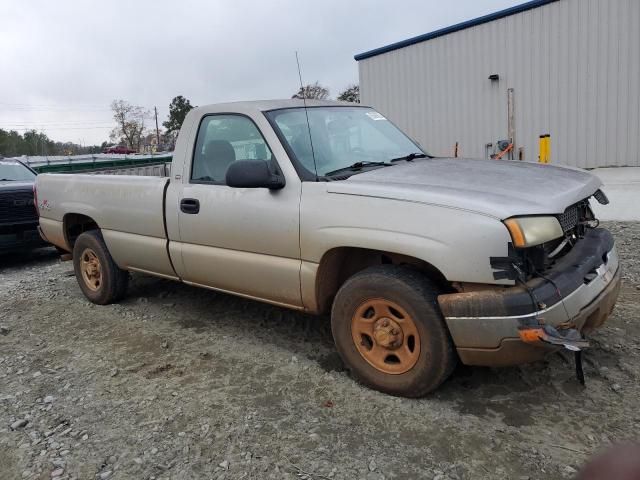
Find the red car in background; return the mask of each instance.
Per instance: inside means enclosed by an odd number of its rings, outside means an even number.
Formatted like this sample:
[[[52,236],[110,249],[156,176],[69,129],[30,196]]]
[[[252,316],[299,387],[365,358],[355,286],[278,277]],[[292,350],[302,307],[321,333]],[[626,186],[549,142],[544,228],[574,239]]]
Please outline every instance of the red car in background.
[[[108,154],[130,154],[137,153],[136,150],[131,149],[125,146],[113,146],[107,148],[103,150],[103,153]]]

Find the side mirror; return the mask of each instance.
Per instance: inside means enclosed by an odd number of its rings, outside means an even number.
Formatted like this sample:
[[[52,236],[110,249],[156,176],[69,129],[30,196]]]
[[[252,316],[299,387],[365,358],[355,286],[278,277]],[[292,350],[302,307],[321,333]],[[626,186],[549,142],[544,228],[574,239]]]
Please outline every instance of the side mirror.
[[[235,188],[257,188],[280,189],[285,186],[284,178],[271,172],[268,161],[262,160],[239,160],[230,164],[226,173],[226,185]]]

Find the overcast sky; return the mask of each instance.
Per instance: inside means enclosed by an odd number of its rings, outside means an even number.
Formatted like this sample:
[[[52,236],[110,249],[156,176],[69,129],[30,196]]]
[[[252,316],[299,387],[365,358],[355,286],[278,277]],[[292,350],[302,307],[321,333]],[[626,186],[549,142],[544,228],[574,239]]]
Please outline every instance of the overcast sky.
[[[202,1],[123,0],[77,1],[0,0],[0,128],[21,130],[32,127],[44,131],[55,140],[97,145],[107,139],[112,122],[109,104],[114,99],[123,99],[151,110],[157,105],[161,122],[166,119],[169,104],[174,95],[184,95],[195,105],[229,101],[290,97],[299,87],[294,52],[299,51],[304,83],[319,82],[329,88],[333,99],[345,86],[359,81],[355,54],[505,8],[523,2],[515,0],[388,0],[319,0],[315,2],[304,0],[218,0]]]

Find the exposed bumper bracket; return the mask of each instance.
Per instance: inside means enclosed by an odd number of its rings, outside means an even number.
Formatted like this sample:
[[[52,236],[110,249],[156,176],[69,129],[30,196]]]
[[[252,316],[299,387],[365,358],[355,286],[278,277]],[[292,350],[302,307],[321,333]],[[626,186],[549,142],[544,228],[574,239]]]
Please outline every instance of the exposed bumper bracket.
[[[576,328],[572,328],[559,330],[552,326],[539,324],[534,326],[520,326],[518,330],[520,338],[523,342],[531,344],[535,346],[543,346],[550,345],[563,347],[573,352],[582,350],[589,347],[589,343]]]

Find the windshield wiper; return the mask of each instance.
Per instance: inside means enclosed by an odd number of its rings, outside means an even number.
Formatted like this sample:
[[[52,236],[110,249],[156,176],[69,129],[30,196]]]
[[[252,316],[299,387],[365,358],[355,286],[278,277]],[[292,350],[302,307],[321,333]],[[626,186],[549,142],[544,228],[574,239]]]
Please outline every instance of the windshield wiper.
[[[407,155],[400,157],[395,158],[390,160],[390,162],[407,161],[411,161],[417,158],[423,158],[427,157],[427,155],[421,152],[417,153],[411,153]]]
[[[359,161],[349,166],[338,169],[325,173],[324,176],[330,176],[348,171],[358,171],[365,167],[374,166],[392,166],[392,164],[388,162],[376,161]]]
[[[0,181],[16,181],[13,179],[2,178],[1,180],[0,178]]]

